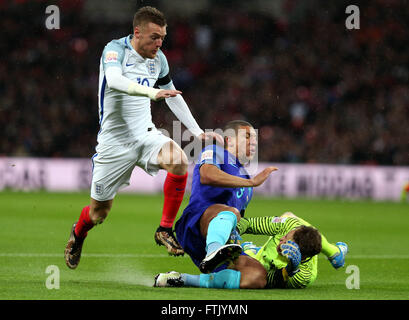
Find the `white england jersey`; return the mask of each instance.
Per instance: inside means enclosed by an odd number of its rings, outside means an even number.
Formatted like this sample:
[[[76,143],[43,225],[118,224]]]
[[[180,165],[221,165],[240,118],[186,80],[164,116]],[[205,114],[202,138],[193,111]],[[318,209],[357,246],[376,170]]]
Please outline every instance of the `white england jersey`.
[[[154,59],[145,59],[135,51],[130,42],[132,36],[128,36],[123,38],[111,41],[105,47],[100,62],[99,87],[98,97],[100,129],[97,139],[98,143],[108,145],[120,145],[136,141],[147,132],[148,128],[155,127],[152,121],[151,110],[151,102],[148,97],[138,96],[132,96],[113,89],[109,88],[105,77],[105,73],[108,68],[113,66],[122,68],[122,74],[129,79],[142,85],[153,87],[158,79],[167,76],[169,72],[168,60],[160,49]]]

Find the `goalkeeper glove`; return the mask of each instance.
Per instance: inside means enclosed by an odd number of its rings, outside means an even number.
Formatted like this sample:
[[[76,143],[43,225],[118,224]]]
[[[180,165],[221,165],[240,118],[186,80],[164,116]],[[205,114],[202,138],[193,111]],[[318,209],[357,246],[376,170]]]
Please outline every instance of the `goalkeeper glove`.
[[[258,252],[261,248],[262,247],[257,247],[256,245],[251,242],[243,242],[241,245],[241,246],[243,250],[243,252],[250,250],[255,254],[259,253]]]
[[[280,246],[282,255],[286,257],[287,258],[289,262],[285,268],[289,277],[291,277],[296,274],[299,270],[299,265],[301,262],[301,253],[299,249],[299,246],[294,242],[290,240]]]

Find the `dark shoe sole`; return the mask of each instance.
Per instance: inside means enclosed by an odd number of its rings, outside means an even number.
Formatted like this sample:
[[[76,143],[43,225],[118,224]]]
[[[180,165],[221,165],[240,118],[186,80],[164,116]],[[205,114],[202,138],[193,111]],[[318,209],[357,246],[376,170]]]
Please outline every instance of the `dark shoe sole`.
[[[219,249],[212,253],[207,257],[200,263],[199,268],[202,273],[210,273],[219,266],[226,262],[236,260],[239,256],[241,254],[242,250],[241,246],[236,244],[228,244],[219,248]]]

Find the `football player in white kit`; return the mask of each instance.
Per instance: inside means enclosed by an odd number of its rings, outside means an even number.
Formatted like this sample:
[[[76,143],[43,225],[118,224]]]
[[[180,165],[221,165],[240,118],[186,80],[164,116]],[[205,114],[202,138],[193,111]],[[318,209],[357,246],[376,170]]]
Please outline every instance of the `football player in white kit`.
[[[169,75],[169,68],[167,60],[160,48],[166,35],[166,21],[164,15],[154,7],[143,7],[136,12],[133,22],[134,34],[109,42],[104,48],[100,63],[99,96],[99,114],[100,130],[98,134],[96,152],[92,158],[93,169],[90,204],[83,208],[78,221],[73,224],[65,252],[65,260],[68,267],[73,269],[77,267],[80,260],[83,242],[89,230],[96,225],[102,223],[111,209],[114,197],[120,187],[129,185],[130,178],[135,165],[141,168],[151,175],[156,175],[161,168],[168,172],[164,184],[164,204],[160,224],[154,235],[155,243],[166,246],[170,255],[183,255],[184,251],[177,241],[171,229],[184,195],[187,178],[188,159],[183,150],[171,139],[160,132],[152,122],[150,100],[159,100],[164,99],[169,107],[179,120],[199,139],[216,139],[222,143],[222,137],[212,132],[204,132],[198,125],[181,95],[181,91],[176,90]],[[159,89],[153,88],[156,83]]]

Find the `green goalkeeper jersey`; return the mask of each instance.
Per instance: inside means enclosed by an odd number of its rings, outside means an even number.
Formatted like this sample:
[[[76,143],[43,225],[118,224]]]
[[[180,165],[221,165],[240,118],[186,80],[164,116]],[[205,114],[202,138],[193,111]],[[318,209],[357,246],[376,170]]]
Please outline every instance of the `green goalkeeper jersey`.
[[[287,267],[288,261],[286,258],[277,252],[277,247],[282,237],[295,228],[302,225],[311,225],[301,219],[289,217],[269,217],[242,218],[239,222],[237,226],[241,235],[245,233],[261,235],[269,235],[271,236],[256,254],[251,250],[246,250],[245,253],[259,261],[264,266],[267,271],[267,284],[266,288],[272,288],[276,287],[274,280],[274,274],[277,270]],[[286,282],[286,288],[303,288],[315,281],[317,274],[317,255],[308,261],[300,263],[299,271]]]

